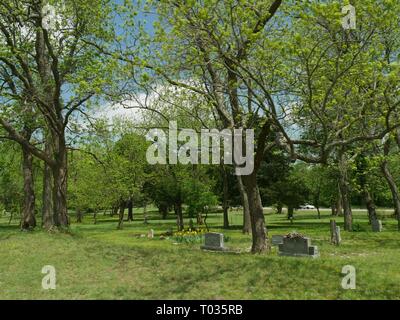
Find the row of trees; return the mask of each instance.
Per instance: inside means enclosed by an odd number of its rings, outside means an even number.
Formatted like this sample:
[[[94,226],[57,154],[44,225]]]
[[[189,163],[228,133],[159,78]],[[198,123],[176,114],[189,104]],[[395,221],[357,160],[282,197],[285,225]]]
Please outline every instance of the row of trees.
[[[133,205],[142,207],[151,202],[157,206],[164,220],[172,209],[177,217],[177,227],[183,229],[183,205],[191,218],[197,218],[201,221],[206,208],[221,203],[225,214],[223,222],[224,227],[229,227],[228,208],[243,205],[238,184],[230,166],[185,166],[179,165],[151,166],[146,163],[145,154],[148,143],[136,130],[131,128],[134,124],[119,126],[124,128],[119,133],[115,131],[107,132],[103,122],[99,121],[92,132],[91,138],[86,140],[80,149],[69,150],[69,187],[68,191],[69,207],[76,210],[77,222],[81,222],[84,213],[93,213],[95,217],[100,211],[109,212],[114,215],[120,213],[119,227],[122,228],[124,213],[128,208],[127,221],[133,220]],[[320,207],[332,207],[332,215],[343,214],[337,166],[308,165],[304,163],[291,164],[287,156],[278,149],[268,155],[269,162],[263,162],[258,178],[263,206],[276,206],[277,212],[282,213],[282,206],[288,207],[289,216],[293,214],[293,210],[306,202],[312,203],[316,206],[320,217]],[[351,205],[368,206],[370,219],[376,218],[375,205],[388,207],[394,205],[390,187],[381,172],[381,160],[377,157],[365,163],[360,161],[360,157],[356,157],[349,166],[349,188],[351,192]],[[23,183],[20,165],[22,160],[17,147],[9,142],[2,145],[2,167],[8,170],[1,173],[2,206],[9,212],[19,211],[24,199]],[[33,161],[33,173],[35,189],[32,194],[41,194],[43,175],[40,161]],[[399,181],[398,154],[387,158],[395,181]],[[41,206],[40,198],[35,201],[37,208]]]
[[[91,114],[110,102],[145,111],[140,123],[145,129],[166,127],[169,119],[179,119],[181,127],[200,128],[249,128],[255,130],[255,166],[252,175],[234,177],[244,212],[244,231],[252,233],[252,253],[269,251],[262,203],[275,198],[278,206],[285,204],[292,210],[304,195],[288,186],[304,183],[305,176],[317,176],[316,183],[310,183],[315,203],[322,202],[321,189],[331,174],[337,178],[330,190],[336,190],[336,212],[343,210],[346,230],[352,231],[351,182],[354,171],[371,219],[375,218],[371,172],[378,168],[389,187],[400,228],[400,207],[399,194],[390,159],[397,156],[400,139],[399,128],[399,4],[395,1],[351,1],[357,10],[357,30],[344,30],[341,25],[341,6],[339,2],[326,3],[271,0],[244,1],[232,0],[183,1],[177,0],[114,3],[109,0],[53,2],[56,14],[46,8],[42,0],[4,0],[0,6],[0,112],[1,138],[18,143],[22,154],[23,202],[21,228],[28,229],[35,227],[35,165],[42,170],[42,223],[45,228],[68,227],[68,179],[70,183],[69,199],[79,211],[89,206],[96,212],[111,202],[122,214],[126,205],[130,211],[134,196],[140,193],[142,204],[153,199],[162,208],[173,206],[182,226],[182,203],[187,202],[191,214],[197,213],[216,201],[209,183],[216,176],[222,177],[222,200],[226,218],[228,203],[228,186],[231,169],[223,166],[217,169],[219,176],[200,166],[164,166],[149,168],[144,159],[145,143],[142,131],[124,132],[115,124],[116,130],[92,121]],[[153,26],[143,25],[137,14],[150,11],[156,16]],[[293,173],[285,169],[300,161],[314,165],[313,169],[294,169]],[[98,181],[98,187],[91,188],[90,181]],[[322,169],[324,179],[317,180]],[[268,176],[277,181],[270,184]]]

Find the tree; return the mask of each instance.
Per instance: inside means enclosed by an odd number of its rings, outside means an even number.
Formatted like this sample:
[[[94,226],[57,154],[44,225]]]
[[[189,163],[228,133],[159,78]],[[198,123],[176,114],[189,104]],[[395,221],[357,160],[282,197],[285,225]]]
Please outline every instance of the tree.
[[[350,202],[349,159],[355,155],[348,152],[358,144],[381,139],[387,134],[397,129],[399,122],[394,121],[398,110],[398,88],[392,82],[398,75],[398,70],[393,61],[398,52],[398,42],[391,39],[394,30],[398,25],[398,18],[394,12],[398,12],[398,4],[387,2],[378,5],[373,1],[353,2],[357,9],[357,29],[353,31],[343,30],[338,15],[340,11],[340,3],[308,3],[292,7],[291,16],[300,18],[295,20],[291,30],[292,40],[287,52],[292,58],[289,66],[292,76],[286,84],[296,83],[286,102],[295,107],[291,109],[292,123],[305,129],[301,134],[302,138],[309,140],[310,153],[322,163],[328,163],[331,155],[335,155],[339,174],[339,188],[344,210],[345,230],[352,231],[352,216]],[[312,149],[312,145],[320,145],[320,151],[316,154]]]
[[[221,124],[227,128],[247,127],[254,119],[250,111],[242,106],[240,97],[245,89],[254,97],[245,102],[250,101],[250,108],[262,109],[267,114],[274,108],[272,99],[266,100],[260,97],[254,92],[257,85],[249,85],[250,75],[240,74],[249,67],[248,62],[255,58],[250,54],[261,38],[263,29],[272,18],[281,4],[281,1],[263,1],[256,5],[260,8],[265,5],[269,9],[263,14],[259,15],[257,10],[246,10],[242,4],[237,5],[233,1],[223,2],[211,1],[203,4],[164,1],[156,5],[161,19],[160,28],[157,28],[158,41],[168,52],[170,60],[162,62],[160,66],[156,68],[170,84],[176,85],[202,95],[213,107]],[[256,180],[256,176],[265,148],[265,142],[272,124],[271,118],[261,121],[261,128],[258,132],[255,166],[254,172],[248,176],[242,176],[242,181],[249,201],[253,240],[252,252],[262,252],[268,249],[262,205]],[[192,72],[189,77],[193,83],[188,84],[181,78],[183,70]],[[173,27],[167,29],[172,32],[165,33],[164,23]],[[259,101],[268,101],[267,106]],[[195,68],[187,69],[190,64]],[[200,85],[193,85],[197,80]],[[173,79],[176,73],[178,80]],[[269,91],[263,93],[268,95]],[[234,14],[225,14],[229,12]]]
[[[3,1],[0,7],[0,41],[3,45],[0,54],[1,70],[8,75],[7,86],[2,86],[2,109],[10,110],[20,117],[17,106],[28,104],[37,112],[45,126],[41,131],[34,133],[47,140],[51,148],[51,153],[44,151],[29,141],[27,137],[17,131],[13,118],[8,117],[10,112],[0,114],[0,123],[7,132],[9,138],[19,143],[24,150],[44,161],[51,170],[52,178],[53,222],[55,226],[64,227],[68,226],[67,200],[67,129],[73,115],[87,107],[90,100],[104,88],[106,84],[104,80],[110,65],[104,58],[97,56],[85,41],[90,38],[100,38],[105,42],[113,36],[105,21],[109,19],[109,1],[98,1],[70,1],[62,7],[55,2],[57,15],[51,16],[44,15],[44,1]]]
[[[69,178],[73,181],[69,189],[69,196],[73,205],[80,210],[90,210],[96,213],[102,208],[119,208],[120,218],[118,226],[122,229],[125,209],[129,206],[129,200],[133,202],[142,199],[142,190],[147,176],[145,154],[148,144],[143,136],[138,133],[131,122],[123,121],[115,121],[115,128],[110,130],[104,120],[100,119],[92,127],[89,136],[84,137],[74,149],[70,162],[71,169]]]

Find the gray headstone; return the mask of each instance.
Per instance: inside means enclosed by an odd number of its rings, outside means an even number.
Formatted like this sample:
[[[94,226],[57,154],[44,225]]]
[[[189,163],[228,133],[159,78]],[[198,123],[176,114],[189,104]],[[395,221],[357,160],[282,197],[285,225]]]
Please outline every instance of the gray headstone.
[[[311,256],[315,256],[315,257],[319,256],[319,254],[318,247],[316,246],[310,246],[309,249],[309,255]]]
[[[289,237],[285,236],[283,239],[283,243],[279,245],[279,255],[287,256],[302,257],[310,257],[314,258],[319,256],[318,247],[316,246],[311,246],[311,242],[310,238],[306,237]]]
[[[282,235],[273,235],[272,238],[272,245],[274,246],[278,246],[279,244],[283,244],[283,240],[284,236]]]
[[[204,246],[201,247],[201,249],[208,250],[214,250],[221,251],[225,250],[224,245],[224,235],[220,233],[206,233],[205,236],[205,242]]]
[[[382,230],[382,221],[380,220],[373,220],[371,221],[372,231],[375,232],[381,232]]]

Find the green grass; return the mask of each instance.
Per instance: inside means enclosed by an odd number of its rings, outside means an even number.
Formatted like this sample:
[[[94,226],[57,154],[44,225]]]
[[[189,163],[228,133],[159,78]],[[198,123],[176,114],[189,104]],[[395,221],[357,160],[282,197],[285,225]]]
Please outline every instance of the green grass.
[[[318,245],[321,255],[319,259],[279,257],[275,247],[271,255],[253,255],[247,252],[251,245],[251,236],[241,234],[240,226],[243,216],[238,212],[230,212],[231,230],[222,230],[222,214],[210,214],[208,220],[211,230],[223,232],[230,238],[225,245],[242,253],[201,252],[199,244],[177,244],[172,240],[160,240],[157,235],[175,226],[174,215],[163,221],[156,212],[150,212],[149,224],[144,226],[142,214],[135,211],[135,222],[125,222],[123,230],[116,230],[117,217],[98,215],[98,222],[95,226],[91,216],[86,216],[82,224],[72,224],[70,233],[50,234],[39,229],[32,232],[20,232],[16,222],[8,226],[8,217],[0,217],[0,299],[400,299],[400,233],[396,231],[396,221],[388,216],[384,221],[384,233],[371,233],[365,212],[355,212],[354,219],[360,231],[351,233],[342,231],[342,244],[338,248],[329,244],[329,213],[325,210],[320,221],[313,212],[302,211],[297,213],[292,224],[282,215],[267,213],[266,218],[270,235],[287,233],[294,230],[311,237],[313,244]],[[41,285],[42,277],[41,270],[44,265],[54,265],[57,272],[57,290],[42,290]],[[354,265],[357,273],[357,290],[341,289],[342,269],[344,265]],[[135,237],[141,234],[146,234],[152,228],[157,236],[153,239]],[[342,216],[336,219],[342,227]]]

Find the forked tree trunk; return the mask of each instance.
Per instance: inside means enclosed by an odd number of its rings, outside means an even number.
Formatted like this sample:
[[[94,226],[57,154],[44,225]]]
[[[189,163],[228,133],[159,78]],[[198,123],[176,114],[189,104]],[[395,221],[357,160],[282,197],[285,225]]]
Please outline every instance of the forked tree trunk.
[[[68,227],[69,223],[67,205],[67,151],[65,137],[65,120],[61,101],[60,87],[55,86],[54,81],[52,81],[53,69],[56,66],[50,61],[43,30],[36,28],[36,40],[35,42],[36,56],[35,56],[38,69],[38,74],[43,90],[44,95],[43,99],[47,105],[51,108],[52,112],[46,118],[49,131],[46,137],[47,143],[51,146],[50,158],[55,162],[51,164],[53,185],[52,187],[53,215],[53,220],[54,226],[64,228]]]
[[[23,165],[24,197],[22,214],[21,225],[21,229],[25,230],[29,230],[33,229],[36,225],[35,210],[35,197],[34,188],[33,165],[33,157],[31,153],[27,150],[24,147],[22,151],[23,157]]]
[[[242,232],[245,234],[249,234],[251,231],[251,222],[249,204],[248,197],[243,184],[243,181],[241,176],[237,175],[237,179],[239,190],[241,197],[243,209],[243,227]]]
[[[252,253],[261,253],[270,251],[270,247],[267,235],[267,232],[261,199],[258,188],[256,178],[255,171],[254,173],[248,176],[241,176],[245,187],[249,202],[250,215],[251,219],[252,237],[252,247],[251,249]]]

